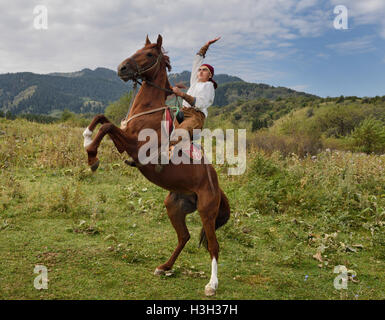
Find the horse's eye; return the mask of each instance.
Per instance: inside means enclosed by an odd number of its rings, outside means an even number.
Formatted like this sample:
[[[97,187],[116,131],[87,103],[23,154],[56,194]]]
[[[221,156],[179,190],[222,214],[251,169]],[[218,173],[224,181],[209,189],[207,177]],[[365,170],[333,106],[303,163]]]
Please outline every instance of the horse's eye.
[[[147,53],[148,58],[149,57],[152,57],[154,55],[151,53]]]

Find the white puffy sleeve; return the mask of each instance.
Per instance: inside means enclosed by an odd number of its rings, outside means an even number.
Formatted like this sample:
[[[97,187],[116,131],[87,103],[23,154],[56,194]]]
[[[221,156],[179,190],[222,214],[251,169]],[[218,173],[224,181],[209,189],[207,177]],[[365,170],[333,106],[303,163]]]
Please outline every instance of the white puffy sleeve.
[[[195,107],[201,111],[207,116],[207,108],[213,104],[215,96],[215,91],[213,83],[210,81],[206,81],[203,86],[199,87],[199,90],[196,92],[195,97],[196,98]]]
[[[202,55],[196,54],[194,58],[193,63],[190,80],[190,87],[194,85],[198,80],[197,79],[197,73],[199,68],[203,62],[204,59]]]

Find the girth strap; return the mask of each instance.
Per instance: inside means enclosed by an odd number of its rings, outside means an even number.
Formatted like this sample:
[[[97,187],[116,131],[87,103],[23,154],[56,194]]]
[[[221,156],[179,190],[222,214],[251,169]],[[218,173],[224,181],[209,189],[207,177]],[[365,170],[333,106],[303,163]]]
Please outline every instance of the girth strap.
[[[153,113],[158,111],[167,109],[169,107],[165,106],[167,107],[162,107],[138,113],[130,117],[129,119],[125,120],[124,120],[120,123],[125,125],[123,126],[127,126],[128,122],[131,121],[131,120],[143,115]]]

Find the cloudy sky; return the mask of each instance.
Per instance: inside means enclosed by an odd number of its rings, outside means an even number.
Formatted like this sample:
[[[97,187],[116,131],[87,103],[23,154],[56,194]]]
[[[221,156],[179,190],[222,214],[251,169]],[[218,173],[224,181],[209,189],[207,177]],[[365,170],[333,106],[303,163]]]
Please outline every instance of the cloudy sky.
[[[190,69],[193,55],[206,41],[217,36],[223,37],[209,49],[206,61],[215,67],[215,72],[235,75],[247,81],[287,87],[323,96],[355,95],[362,96],[385,95],[385,0],[212,0],[208,1],[194,0],[38,0],[0,0],[0,73],[28,71],[39,73],[76,71],[85,68],[106,67],[115,70],[118,64],[144,45],[146,33],[154,43],[159,33],[163,36],[163,46],[170,56],[173,69],[171,73]],[[344,5],[348,10],[348,30],[335,30],[333,22],[337,15],[333,12],[336,5]],[[37,15],[34,11],[36,5],[45,5],[48,11],[48,30],[35,29],[34,25]]]

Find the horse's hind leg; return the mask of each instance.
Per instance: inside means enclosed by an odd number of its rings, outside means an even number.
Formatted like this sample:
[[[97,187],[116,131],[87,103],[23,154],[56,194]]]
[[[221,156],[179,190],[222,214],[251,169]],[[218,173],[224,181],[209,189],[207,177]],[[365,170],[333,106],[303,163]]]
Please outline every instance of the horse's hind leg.
[[[196,210],[196,195],[186,195],[170,192],[166,198],[164,202],[166,206],[168,215],[171,222],[176,231],[178,239],[178,243],[176,248],[171,256],[167,262],[157,267],[154,273],[155,275],[159,275],[164,273],[164,271],[172,269],[173,266],[177,258],[190,238],[190,235],[186,225],[185,219],[187,214],[192,212]]]
[[[100,123],[102,124],[106,123],[110,123],[110,122],[103,114],[99,114],[95,116],[88,127],[89,130],[92,131],[95,129],[96,125]]]
[[[83,133],[84,141],[84,147],[87,148],[92,142],[92,133],[95,128],[97,124],[102,123],[102,124],[106,123],[110,123],[110,122],[103,114],[99,114],[94,117],[90,124],[85,130]]]
[[[208,190],[199,192],[198,197],[198,209],[202,222],[205,235],[207,239],[208,249],[211,259],[211,277],[209,283],[205,287],[205,293],[208,297],[214,295],[217,289],[218,285],[217,269],[218,261],[219,249],[219,245],[216,237],[215,228],[216,221],[218,214],[220,202],[221,193],[216,191],[214,195],[209,188]]]
[[[121,129],[117,127],[113,124],[108,122],[102,125],[94,139],[86,146],[86,150],[88,154],[88,163],[94,172],[98,167],[99,163],[97,156],[97,150],[103,138],[107,134],[109,134],[119,152],[121,153],[128,149],[128,142],[129,144],[128,138]]]

